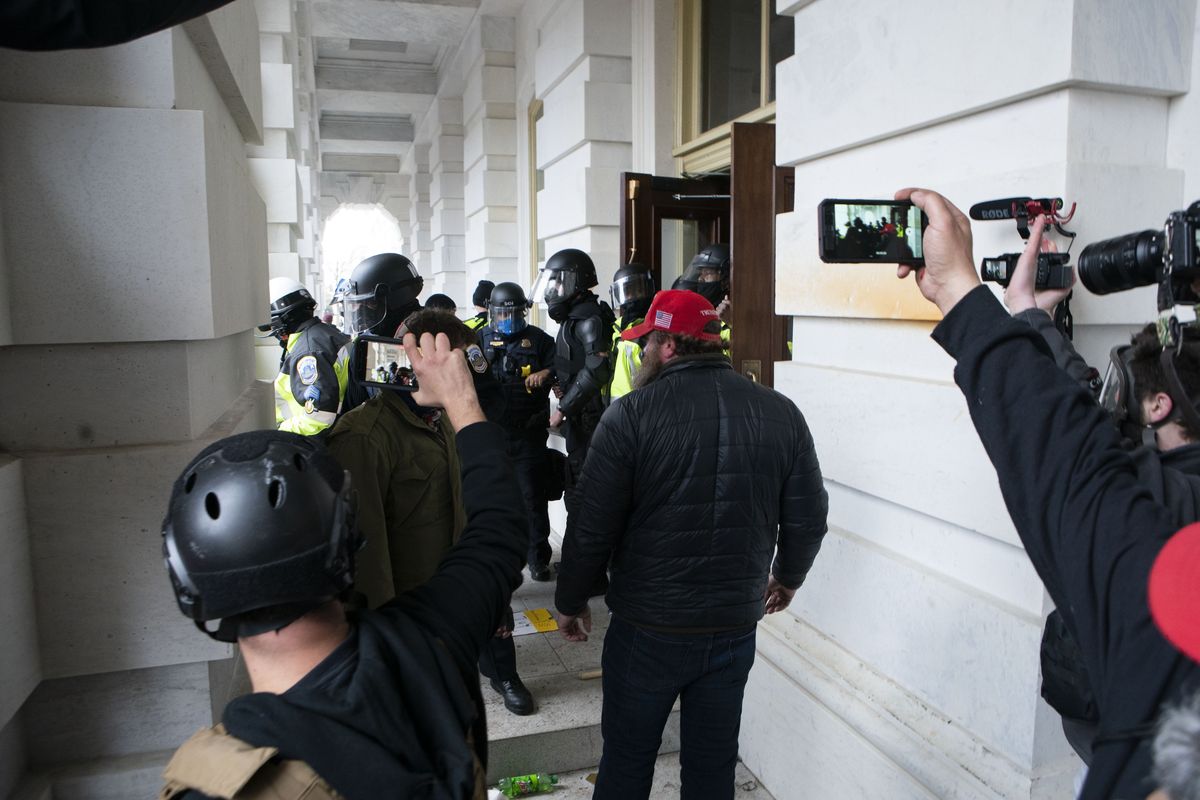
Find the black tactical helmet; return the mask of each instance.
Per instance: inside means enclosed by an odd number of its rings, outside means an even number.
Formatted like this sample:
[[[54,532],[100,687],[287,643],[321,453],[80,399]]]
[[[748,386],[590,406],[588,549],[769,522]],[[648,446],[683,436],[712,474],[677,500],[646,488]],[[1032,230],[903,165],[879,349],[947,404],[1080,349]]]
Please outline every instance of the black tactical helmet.
[[[575,273],[576,288],[580,290],[596,286],[598,282],[596,270],[593,262],[588,254],[578,249],[569,248],[557,252],[548,259],[543,268],[543,272],[571,272]]]
[[[645,315],[655,292],[653,278],[647,265],[639,263],[630,263],[618,268],[609,289],[613,309],[619,309],[622,319],[627,322],[636,317],[641,317]]]
[[[597,285],[597,279],[595,267],[590,257],[579,249],[564,249],[551,256],[542,268],[532,291],[535,301],[546,303],[550,317],[560,322],[566,319],[574,300],[588,289]]]
[[[187,466],[175,482],[163,528],[163,556],[180,610],[211,637],[223,641],[279,629],[351,586],[354,573],[354,555],[362,542],[354,524],[349,476],[315,440],[292,433],[272,430],[235,435],[210,445]],[[216,630],[209,630],[206,621],[221,620]]]
[[[488,303],[489,315],[489,325],[496,331],[505,336],[515,335],[526,327],[526,315],[530,305],[521,286],[513,282],[503,282],[496,285],[490,295]]]
[[[701,294],[716,307],[730,292],[730,270],[731,262],[729,244],[718,243],[705,246],[692,259],[682,277],[681,288]]]
[[[370,333],[391,337],[408,315],[421,308],[417,298],[423,286],[423,280],[410,260],[399,253],[382,253],[365,259],[356,266],[340,298],[344,306],[344,330],[347,334]]]

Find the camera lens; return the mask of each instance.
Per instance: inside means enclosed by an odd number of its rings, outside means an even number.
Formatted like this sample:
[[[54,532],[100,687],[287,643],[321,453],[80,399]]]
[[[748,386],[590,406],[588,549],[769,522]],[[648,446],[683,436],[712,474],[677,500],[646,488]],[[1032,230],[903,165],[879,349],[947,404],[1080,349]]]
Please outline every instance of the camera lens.
[[[1163,264],[1163,232],[1155,230],[1146,230],[1090,244],[1082,251],[1078,264],[1079,277],[1086,288],[1094,294],[1107,294],[1155,283]]]

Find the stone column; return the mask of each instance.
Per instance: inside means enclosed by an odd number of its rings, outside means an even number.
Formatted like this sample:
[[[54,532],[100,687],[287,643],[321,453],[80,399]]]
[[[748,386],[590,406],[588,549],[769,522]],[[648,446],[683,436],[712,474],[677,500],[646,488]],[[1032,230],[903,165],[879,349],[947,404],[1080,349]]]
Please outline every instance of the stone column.
[[[747,688],[741,756],[775,796],[1067,798],[1079,763],[1063,739],[1058,718],[1039,697],[1039,638],[1049,602],[1018,538],[952,375],[953,363],[927,336],[939,314],[908,281],[896,281],[892,265],[824,265],[818,260],[815,206],[825,197],[885,197],[913,182],[938,188],[963,210],[981,200],[1022,195],[1059,196],[1078,203],[1076,255],[1087,242],[1160,224],[1168,210],[1186,205],[1182,170],[1168,159],[1172,106],[1197,99],[1188,92],[1196,5],[1182,0],[1138,6],[1095,0],[1039,7],[1038,25],[1027,25],[1033,5],[1015,0],[981,6],[938,0],[924,10],[939,21],[936,33],[881,0],[779,2],[780,11],[795,14],[796,54],[778,66],[777,161],[795,167],[795,212],[777,218],[775,310],[795,316],[795,360],[776,365],[776,387],[795,400],[813,430],[830,499],[830,529],[814,566],[787,613],[771,615],[758,629],[758,659]],[[1075,292],[1075,343],[1091,364],[1105,364],[1109,347],[1156,314],[1153,288],[1101,297]],[[1012,222],[974,223],[975,260],[1021,248]],[[887,79],[845,80],[826,71],[852,54],[856,74]],[[986,71],[968,65],[1032,63],[1039,69]]]
[[[537,125],[538,168],[544,170],[544,188],[538,197],[538,231],[548,257],[561,248],[574,247],[588,252],[596,264],[602,296],[621,260],[619,240],[620,189],[619,174],[630,167],[632,155],[631,88],[631,6],[629,0],[601,3],[565,0],[546,19],[541,28],[535,67],[537,95],[544,103],[544,113]]]
[[[242,1],[180,27],[116,48],[41,54],[0,51],[0,218],[4,231],[0,274],[0,517],[0,623],[6,638],[0,671],[0,788],[7,795],[11,776],[32,775],[30,789],[65,797],[153,796],[166,751],[213,719],[214,698],[225,699],[209,674],[231,649],[202,635],[177,611],[162,564],[160,528],[173,478],[203,446],[221,436],[270,424],[271,398],[255,383],[252,329],[266,309],[267,217],[245,157],[245,143],[263,141],[258,25],[253,4]]]
[[[428,116],[431,132],[429,152],[430,166],[430,200],[431,216],[430,231],[432,242],[431,267],[432,279],[426,282],[430,291],[462,296],[465,284],[465,264],[464,241],[465,236],[463,150],[462,99],[453,97],[440,97],[433,102]]]
[[[430,147],[428,143],[414,143],[404,160],[402,170],[411,176],[409,187],[409,203],[408,226],[409,234],[406,238],[406,243],[409,250],[407,254],[423,276],[432,274],[432,259],[433,243],[431,234],[432,220],[432,210],[430,204],[430,193],[432,180],[429,169],[429,155]]]
[[[466,236],[466,291],[471,291],[481,279],[519,282],[517,252],[515,74],[515,20],[511,18],[483,16],[469,32],[463,46],[473,48],[463,95],[465,137],[464,145]],[[460,301],[466,307],[471,306],[469,299]]]

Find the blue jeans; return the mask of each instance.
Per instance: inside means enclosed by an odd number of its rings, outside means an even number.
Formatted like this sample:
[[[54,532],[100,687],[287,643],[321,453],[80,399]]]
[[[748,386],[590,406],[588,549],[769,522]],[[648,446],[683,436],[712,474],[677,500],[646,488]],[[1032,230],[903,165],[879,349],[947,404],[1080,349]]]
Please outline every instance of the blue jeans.
[[[603,674],[602,730],[604,746],[593,799],[618,798],[626,800],[649,797],[662,732],[675,700],[681,698],[681,799],[733,798],[743,692],[755,654],[756,626],[720,634],[666,634],[634,626],[614,614],[605,637],[602,660]]]

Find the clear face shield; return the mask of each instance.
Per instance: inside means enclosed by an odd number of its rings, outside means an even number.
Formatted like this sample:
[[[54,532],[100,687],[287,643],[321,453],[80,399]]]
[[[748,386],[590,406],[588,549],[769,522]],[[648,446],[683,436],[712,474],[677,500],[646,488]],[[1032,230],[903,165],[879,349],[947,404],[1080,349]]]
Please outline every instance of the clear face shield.
[[[531,296],[535,301],[549,305],[561,304],[569,299],[576,293],[577,285],[577,277],[575,271],[563,270],[550,271],[542,269],[531,291]]]
[[[375,294],[363,295],[343,294],[337,301],[341,309],[343,332],[349,335],[372,333],[380,335],[391,335],[394,331],[374,330],[387,316],[387,304],[386,295],[380,296]]]
[[[526,308],[522,306],[515,306],[509,307],[497,306],[491,308],[489,312],[489,323],[492,328],[501,334],[507,336],[515,334],[526,327]]]
[[[629,303],[651,298],[653,294],[653,282],[649,275],[642,273],[621,277],[610,285],[610,297],[614,308],[622,307]]]
[[[1099,404],[1123,430],[1127,426],[1141,426],[1142,422],[1141,410],[1135,395],[1135,389],[1130,363],[1133,352],[1132,345],[1119,345],[1112,348],[1109,362],[1100,391]]]

